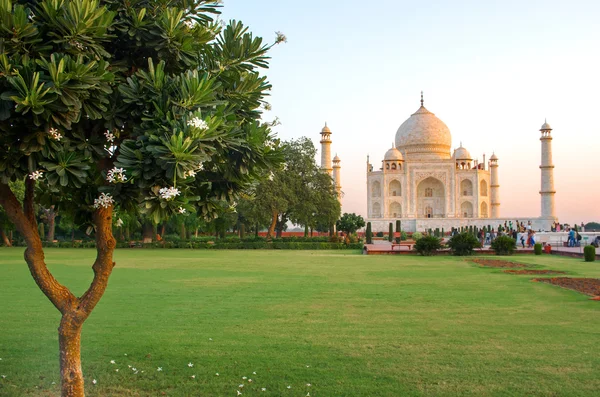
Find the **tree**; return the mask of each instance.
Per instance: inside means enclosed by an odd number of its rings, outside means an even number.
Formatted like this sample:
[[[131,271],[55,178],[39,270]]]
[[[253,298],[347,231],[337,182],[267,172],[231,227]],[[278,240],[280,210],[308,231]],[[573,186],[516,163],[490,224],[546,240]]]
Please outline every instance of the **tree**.
[[[133,2],[89,0],[0,0],[0,149],[0,204],[26,242],[25,260],[37,285],[62,315],[59,330],[61,386],[63,396],[84,396],[84,389],[80,358],[80,337],[83,324],[102,297],[114,266],[113,253],[116,244],[112,231],[114,209],[124,213],[140,209],[156,224],[172,215],[195,213],[206,218],[214,217],[221,202],[231,202],[253,181],[264,176],[281,161],[269,124],[260,122],[261,108],[271,87],[259,70],[268,66],[267,52],[272,46],[253,36],[242,23],[233,20],[224,28],[211,17],[218,14],[218,2],[205,0],[142,0]],[[95,235],[97,256],[93,266],[93,282],[80,298],[54,278],[46,265],[35,215],[35,203],[71,215],[76,223],[87,227]],[[25,180],[25,192],[22,206],[9,183]],[[44,191],[44,195],[36,195],[36,184]]]
[[[366,236],[366,243],[368,244],[372,244],[372,233],[371,222],[369,222],[367,223]]]
[[[9,219],[8,215],[4,209],[0,205],[0,236],[4,245],[8,247],[12,246],[12,240],[11,236],[14,229],[14,226]],[[22,205],[24,197],[24,184],[21,180],[13,182],[9,182],[9,186],[12,191],[19,202]]]
[[[344,213],[341,218],[337,221],[336,226],[337,230],[341,230],[347,234],[353,234],[359,229],[365,226],[365,222],[362,216],[358,215],[354,213]]]

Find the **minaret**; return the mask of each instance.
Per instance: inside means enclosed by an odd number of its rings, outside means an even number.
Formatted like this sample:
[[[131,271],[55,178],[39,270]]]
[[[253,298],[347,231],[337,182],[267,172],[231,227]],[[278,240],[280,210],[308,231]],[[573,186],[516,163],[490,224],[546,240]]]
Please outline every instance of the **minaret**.
[[[340,162],[340,158],[336,155],[333,160],[333,177],[336,193],[341,206],[341,175],[340,171],[341,169]]]
[[[541,132],[541,163],[540,167],[541,171],[541,188],[540,192],[541,198],[541,217],[547,219],[549,218],[556,219],[554,197],[555,194],[553,172],[554,166],[552,163],[552,138],[551,133],[552,129],[549,124],[545,121],[540,130]]]
[[[331,133],[330,129],[327,126],[326,122],[325,125],[320,133],[322,137],[320,142],[321,144],[321,168],[326,171],[331,176],[333,171],[331,163],[331,141],[330,137]]]
[[[498,160],[497,155],[493,154],[490,158],[490,162],[489,166],[491,174],[490,186],[491,202],[491,218],[499,218],[500,216],[499,188],[498,167]]]

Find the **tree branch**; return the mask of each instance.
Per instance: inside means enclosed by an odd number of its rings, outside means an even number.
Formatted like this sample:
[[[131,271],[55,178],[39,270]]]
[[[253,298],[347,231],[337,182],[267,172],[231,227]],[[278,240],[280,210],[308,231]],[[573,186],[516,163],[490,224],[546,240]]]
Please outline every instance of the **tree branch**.
[[[12,191],[8,185],[0,183],[0,204],[6,212],[9,220],[13,223],[18,231],[22,234],[25,239],[27,246],[24,256],[29,268],[31,274],[39,288],[59,311],[63,314],[75,305],[77,298],[70,292],[68,288],[59,283],[48,270],[44,260],[44,255],[41,240],[35,222],[35,216],[33,212],[33,194],[32,185],[26,183],[26,191],[24,208],[27,210],[27,215]],[[29,217],[33,214],[33,222]]]
[[[29,178],[26,178],[25,183],[25,193],[23,205],[24,212],[26,217],[33,227],[37,230],[37,224],[35,215],[34,198],[35,181]]]
[[[94,278],[88,290],[81,296],[78,308],[86,318],[90,314],[105,292],[109,278],[115,265],[113,261],[113,253],[116,246],[116,241],[113,236],[112,231],[112,218],[113,206],[106,208],[101,207],[94,212],[93,221],[96,228],[96,242],[97,256],[93,266]]]

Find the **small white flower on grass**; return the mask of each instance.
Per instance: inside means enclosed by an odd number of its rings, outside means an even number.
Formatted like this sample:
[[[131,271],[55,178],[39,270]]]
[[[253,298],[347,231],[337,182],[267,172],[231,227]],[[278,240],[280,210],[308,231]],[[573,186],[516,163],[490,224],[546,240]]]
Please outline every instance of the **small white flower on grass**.
[[[190,362],[186,365],[191,368],[192,366],[193,368],[194,364]]]
[[[262,389],[261,387],[261,391],[265,392],[266,390],[267,389],[263,387]]]
[[[97,384],[97,380],[95,379],[93,379],[92,382],[95,386]]]
[[[186,213],[186,209],[180,206],[178,210],[178,211],[180,214],[184,214]]]
[[[256,375],[258,373],[254,372],[253,371],[253,375]]]
[[[107,130],[104,134],[106,138],[107,141],[112,143],[114,141],[115,137],[111,132]]]
[[[119,372],[119,369],[115,369],[115,372]]]
[[[159,191],[160,196],[167,201],[173,199],[177,196],[181,194],[181,193],[178,188],[172,187],[166,188],[165,186],[165,188],[161,188]]]
[[[127,353],[125,353],[124,356],[127,356]]]
[[[288,384],[287,389],[291,389],[291,386],[289,385]]]
[[[248,379],[248,382],[251,383],[253,382],[252,379]]]
[[[195,117],[187,122],[188,126],[192,126],[199,129],[203,130],[207,130],[209,128],[207,123],[203,120],[197,117]]]
[[[306,368],[309,368],[311,366],[307,365],[306,364]]]
[[[1,375],[2,379],[5,379],[6,377],[6,375]]]
[[[209,341],[212,341],[214,339],[210,338],[209,337]]]
[[[309,391],[306,396],[309,397],[310,395]]]
[[[38,170],[31,173],[29,176],[30,179],[36,181],[42,178],[43,171],[42,170]]]
[[[94,200],[94,208],[98,209],[99,208],[101,207],[106,208],[110,207],[114,202],[114,201],[110,194],[102,193],[101,194],[98,198]]]
[[[313,386],[309,383],[306,384],[307,387],[310,387]]]
[[[244,384],[241,384],[237,387],[242,388],[244,387]]]
[[[136,371],[138,370],[134,367],[133,366],[132,371]]]
[[[116,364],[115,360],[111,360],[110,363],[111,364]]]
[[[194,379],[195,379],[196,375],[192,375],[191,378]]]
[[[242,379],[245,380],[248,378],[245,376],[243,376]]]
[[[243,394],[238,390],[237,389],[237,395],[239,396]]]
[[[163,371],[162,367],[158,367],[157,370],[159,372]]]
[[[53,385],[54,385],[57,383],[55,382],[50,383]]]
[[[130,365],[128,365],[128,368],[132,368],[132,366]]]
[[[219,376],[219,375],[218,371],[215,375],[215,376]]]

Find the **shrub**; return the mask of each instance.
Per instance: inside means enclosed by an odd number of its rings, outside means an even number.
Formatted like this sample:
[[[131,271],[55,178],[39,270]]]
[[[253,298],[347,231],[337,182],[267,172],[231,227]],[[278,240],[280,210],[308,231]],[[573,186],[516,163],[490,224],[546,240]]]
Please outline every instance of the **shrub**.
[[[408,239],[408,235],[405,231],[401,231],[401,241],[406,241]]]
[[[495,251],[497,255],[512,255],[516,248],[516,240],[508,236],[500,236],[495,239],[491,244],[491,248]],[[541,248],[540,251],[541,253]]]
[[[366,234],[366,243],[368,244],[372,244],[372,237],[371,222],[369,222],[367,223]]]
[[[418,232],[414,232],[412,235],[412,239],[415,241],[417,241],[423,237],[422,233]]]
[[[400,243],[401,239],[401,222],[402,221],[398,220],[396,222],[396,232],[400,234],[399,236],[395,238],[395,242],[398,243]]]
[[[380,231],[381,232],[377,232],[376,236],[379,237],[383,237],[384,235],[384,233]]]
[[[541,243],[538,243],[534,244],[534,251],[535,255],[541,255],[542,253],[542,245]]]
[[[448,241],[448,245],[453,255],[462,256],[472,255],[474,249],[480,247],[480,243],[476,237],[472,234],[468,232],[462,232],[454,236]]]
[[[392,242],[393,240],[393,225],[390,221],[389,226],[389,231],[388,238],[389,242]]]
[[[442,249],[441,239],[437,237],[433,236],[425,236],[416,241],[414,248],[418,253],[424,256],[430,256],[435,254],[437,250]]]
[[[584,247],[584,260],[587,262],[591,262],[595,261],[596,252],[596,248],[595,247],[591,245],[588,245]]]

